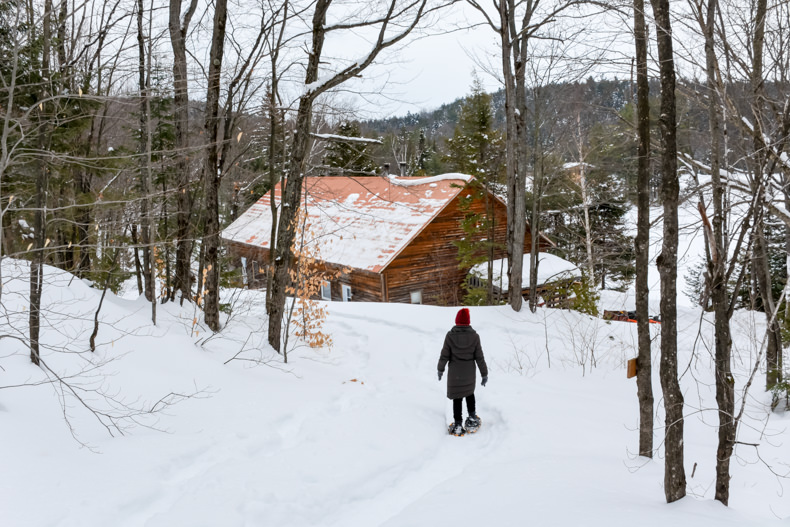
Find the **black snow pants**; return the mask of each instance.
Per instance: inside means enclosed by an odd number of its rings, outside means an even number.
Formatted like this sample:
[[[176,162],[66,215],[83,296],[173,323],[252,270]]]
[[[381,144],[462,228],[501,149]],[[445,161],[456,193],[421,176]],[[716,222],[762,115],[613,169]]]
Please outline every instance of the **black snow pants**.
[[[453,414],[455,423],[462,423],[462,402],[463,398],[453,399]],[[474,394],[473,394],[466,397],[467,408],[469,417],[475,415],[475,398]]]

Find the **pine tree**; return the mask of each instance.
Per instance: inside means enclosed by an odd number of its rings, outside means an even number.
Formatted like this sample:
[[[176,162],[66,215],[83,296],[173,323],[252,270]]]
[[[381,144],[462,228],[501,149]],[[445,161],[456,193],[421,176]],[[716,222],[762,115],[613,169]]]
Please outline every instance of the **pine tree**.
[[[367,150],[369,146],[362,142],[357,142],[331,141],[326,148],[327,153],[324,160],[324,164],[331,167],[353,175],[373,175],[376,170],[376,166]],[[338,126],[337,135],[348,137],[361,138],[361,133],[357,122],[344,121]]]
[[[632,237],[627,234],[626,217],[629,207],[628,195],[629,184],[636,172],[636,165],[630,161],[634,156],[635,145],[632,132],[618,123],[599,123],[588,126],[596,120],[597,112],[587,110],[582,115],[580,128],[586,128],[575,141],[583,141],[584,161],[583,167],[578,161],[578,151],[574,164],[565,166],[562,174],[555,179],[551,194],[544,202],[548,209],[556,211],[544,231],[555,239],[567,258],[585,268],[591,284],[598,284],[603,288],[610,286],[617,288],[627,285],[634,277],[635,256]]]
[[[448,153],[446,159],[449,169],[474,176],[484,184],[489,186],[502,180],[504,176],[504,141],[501,132],[494,129],[494,117],[490,95],[484,92],[479,79],[475,79],[470,96],[465,99],[460,111],[459,120],[452,138],[447,140]]]
[[[447,140],[448,152],[446,161],[450,170],[471,175],[476,178],[467,186],[472,192],[460,199],[460,208],[466,215],[461,225],[467,237],[456,242],[460,267],[467,268],[483,263],[488,263],[484,288],[467,284],[466,304],[493,304],[493,261],[498,243],[494,236],[495,228],[494,202],[491,193],[494,186],[501,181],[504,173],[504,142],[501,133],[493,128],[494,119],[490,95],[484,92],[479,79],[475,79],[471,94],[461,107],[459,121],[452,138]],[[471,205],[481,200],[486,204],[483,212],[472,212]]]

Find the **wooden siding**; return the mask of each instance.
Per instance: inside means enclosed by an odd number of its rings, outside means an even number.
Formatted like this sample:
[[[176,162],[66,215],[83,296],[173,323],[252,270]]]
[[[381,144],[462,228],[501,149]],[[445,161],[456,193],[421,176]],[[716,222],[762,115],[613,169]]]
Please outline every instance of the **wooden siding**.
[[[461,226],[461,221],[466,213],[460,208],[460,200],[456,196],[421,233],[417,235],[387,267],[382,274],[353,268],[332,283],[332,300],[342,301],[342,283],[350,285],[352,290],[352,301],[375,301],[411,303],[411,292],[421,291],[423,304],[438,305],[461,305],[465,291],[461,288],[469,269],[460,269],[458,265],[458,250],[452,242],[465,236]],[[240,267],[240,257],[247,258],[248,288],[266,288],[265,266],[268,261],[268,249],[225,240],[235,265]],[[495,199],[495,241],[503,246],[495,252],[495,259],[506,258],[505,240],[507,235],[507,221],[506,206],[501,202]],[[471,204],[470,212],[482,213],[485,208],[484,199],[478,199]],[[524,252],[530,252],[531,234],[527,227],[524,243]],[[548,242],[542,240],[541,248],[548,248]],[[475,237],[482,240],[484,235],[480,234]],[[338,268],[331,264],[327,264],[328,268]]]
[[[435,305],[458,305],[462,303],[464,292],[462,286],[469,269],[460,269],[458,265],[458,248],[451,242],[462,239],[466,236],[461,226],[461,221],[466,213],[461,210],[460,198],[456,197],[386,268],[387,296],[390,302],[410,302],[410,292],[422,290],[423,303]],[[505,205],[497,199],[494,203],[495,215],[495,241],[503,246],[495,251],[495,259],[506,257],[505,241],[507,234],[507,214]],[[469,212],[482,213],[485,209],[484,199],[474,200],[469,208]],[[525,251],[529,251],[532,239],[528,228],[524,242]],[[475,237],[478,241],[486,237],[482,233]]]
[[[233,267],[241,269],[241,257],[246,258],[246,265],[247,287],[251,289],[263,289],[266,285],[266,267],[268,264],[269,254],[269,250],[264,248],[223,240],[231,257]]]
[[[346,284],[350,286],[352,291],[352,301],[383,301],[381,275],[379,274],[364,270],[353,269],[331,282],[331,292],[332,300],[342,301],[342,289],[341,284]],[[269,257],[269,249],[257,247],[225,240],[228,252],[233,261],[233,267],[241,268],[241,257],[246,258],[247,287],[251,289],[264,289],[267,283],[266,276],[266,267]],[[327,263],[326,268],[338,269],[338,267]],[[320,291],[314,298],[320,299]]]
[[[337,300],[342,301],[341,283],[351,286],[352,296],[352,301],[370,301],[379,302],[383,300],[380,274],[364,270],[353,269],[348,273],[343,275],[332,283],[332,300]]]

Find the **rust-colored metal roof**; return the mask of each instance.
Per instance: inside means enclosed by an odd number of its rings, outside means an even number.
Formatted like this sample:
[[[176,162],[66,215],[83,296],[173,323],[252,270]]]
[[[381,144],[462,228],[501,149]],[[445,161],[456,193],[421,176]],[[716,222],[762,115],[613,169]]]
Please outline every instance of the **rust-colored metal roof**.
[[[306,177],[303,186],[302,206],[306,211],[313,237],[308,243],[316,245],[322,261],[380,273],[459,193],[472,176],[461,174],[445,174],[424,178],[363,177]],[[272,218],[269,193],[259,200],[223,231],[222,238],[249,245],[269,248]],[[274,190],[275,201],[279,207],[282,190],[279,185]]]

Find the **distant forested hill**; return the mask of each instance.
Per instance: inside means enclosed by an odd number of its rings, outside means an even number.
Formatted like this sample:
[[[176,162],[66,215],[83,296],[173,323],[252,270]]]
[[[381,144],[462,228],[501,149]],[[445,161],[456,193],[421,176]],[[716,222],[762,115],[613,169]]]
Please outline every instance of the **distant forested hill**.
[[[441,105],[438,109],[380,119],[361,122],[361,130],[364,136],[382,136],[394,133],[411,132],[422,129],[428,138],[445,138],[451,136],[458,121],[460,109],[466,98],[461,98],[452,102]],[[585,86],[587,92],[595,95],[589,100],[600,107],[617,112],[621,111],[629,101],[633,99],[631,82],[627,80],[595,80],[591,78],[582,83],[564,83],[542,87],[537,96],[560,105],[568,99],[568,94],[576,90],[581,86]],[[504,89],[491,93],[495,128],[504,129],[505,120],[504,105]],[[530,99],[530,107],[534,108],[536,93],[532,90],[529,95]],[[653,88],[657,95],[659,85],[655,84]]]
[[[576,127],[576,113],[580,114],[584,129],[622,124],[623,116],[629,113],[629,101],[633,100],[631,82],[626,80],[596,80],[591,78],[583,82],[554,84],[529,91],[528,107],[531,113],[525,119],[530,136],[554,152],[554,156],[565,161],[575,160],[564,145],[571,140],[569,135]],[[399,172],[402,164],[404,174],[413,175],[420,173],[427,175],[447,170],[447,140],[452,137],[458,123],[462,108],[468,96],[443,105],[434,110],[360,122],[358,128],[362,136],[382,139],[383,146],[369,148],[367,153],[378,166],[388,164],[392,172]],[[505,132],[504,89],[490,94],[493,129]],[[657,84],[653,90],[658,94]]]

